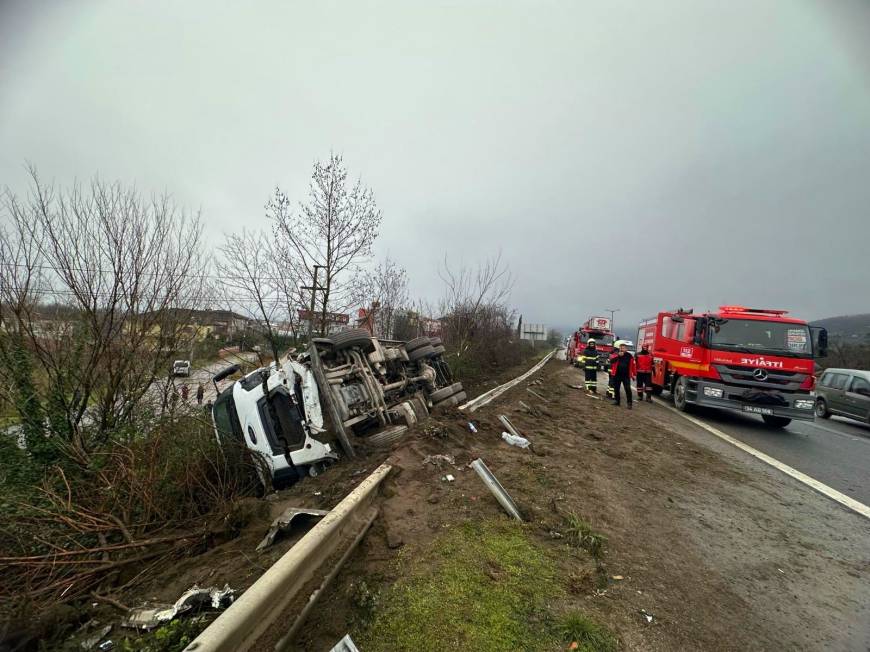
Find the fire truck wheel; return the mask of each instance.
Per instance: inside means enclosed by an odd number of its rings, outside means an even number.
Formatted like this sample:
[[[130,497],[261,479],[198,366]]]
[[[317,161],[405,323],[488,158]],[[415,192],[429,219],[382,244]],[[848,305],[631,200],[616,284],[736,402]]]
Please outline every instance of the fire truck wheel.
[[[433,404],[437,403],[462,390],[462,384],[458,382],[432,392],[429,397]]]
[[[427,344],[426,345],[415,349],[411,352],[409,352],[408,356],[410,361],[414,361],[434,355],[434,349],[431,345]]]
[[[676,379],[673,387],[672,394],[675,407],[681,411],[686,411],[688,404],[687,397],[688,383],[685,377],[681,376]]]
[[[772,415],[762,415],[762,419],[768,426],[776,428],[782,428],[790,424],[792,420],[790,418]]]
[[[429,337],[419,337],[411,340],[406,343],[405,346],[406,351],[410,354],[410,352],[423,346],[427,345],[431,345]]]
[[[370,333],[363,329],[354,329],[348,331],[337,333],[330,338],[336,351],[354,347],[360,347],[366,352],[374,351],[374,345]]]
[[[828,409],[825,399],[819,397],[816,402],[815,408],[815,412],[816,416],[824,419],[830,418],[831,415]]]

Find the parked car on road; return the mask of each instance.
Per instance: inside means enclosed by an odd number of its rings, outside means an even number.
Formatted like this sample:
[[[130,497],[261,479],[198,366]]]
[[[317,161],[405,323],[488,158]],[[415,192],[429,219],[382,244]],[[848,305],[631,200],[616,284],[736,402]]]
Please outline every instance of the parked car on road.
[[[173,376],[178,376],[189,377],[191,372],[191,364],[189,360],[175,360],[173,364]]]
[[[821,377],[816,388],[816,416],[823,418],[828,418],[832,415],[846,416],[870,424],[870,371],[847,369],[827,369]]]

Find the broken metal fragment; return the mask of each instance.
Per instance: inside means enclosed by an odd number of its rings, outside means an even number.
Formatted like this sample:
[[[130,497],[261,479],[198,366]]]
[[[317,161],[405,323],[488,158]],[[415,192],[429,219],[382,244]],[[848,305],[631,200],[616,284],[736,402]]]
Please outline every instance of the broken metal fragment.
[[[284,533],[289,532],[292,528],[294,520],[300,519],[306,517],[314,518],[318,520],[329,513],[325,510],[290,507],[274,520],[264,538],[256,547],[256,551],[260,551],[272,545],[279,533]]]

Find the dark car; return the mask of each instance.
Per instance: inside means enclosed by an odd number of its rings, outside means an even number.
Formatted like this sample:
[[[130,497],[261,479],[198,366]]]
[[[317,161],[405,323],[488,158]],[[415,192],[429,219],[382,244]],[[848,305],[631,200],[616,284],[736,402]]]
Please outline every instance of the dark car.
[[[827,418],[833,415],[843,416],[870,423],[870,371],[847,369],[826,369],[816,386],[816,401],[815,410],[818,417]]]

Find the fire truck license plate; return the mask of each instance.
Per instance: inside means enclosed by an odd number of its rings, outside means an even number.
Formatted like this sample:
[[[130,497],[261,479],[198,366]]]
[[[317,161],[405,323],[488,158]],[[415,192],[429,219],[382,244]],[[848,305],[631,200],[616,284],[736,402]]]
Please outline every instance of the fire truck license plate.
[[[743,411],[757,414],[768,415],[773,415],[773,409],[771,408],[752,406],[748,405],[744,405],[742,408]]]

